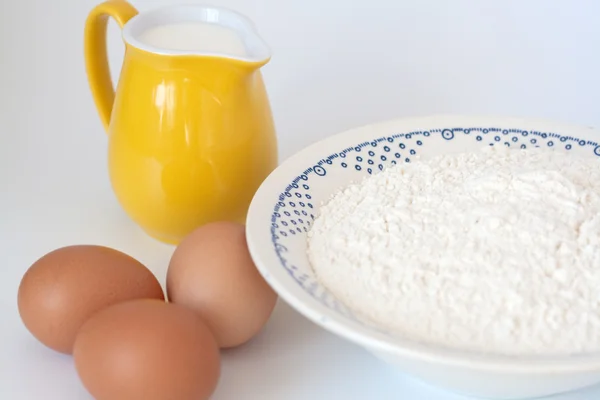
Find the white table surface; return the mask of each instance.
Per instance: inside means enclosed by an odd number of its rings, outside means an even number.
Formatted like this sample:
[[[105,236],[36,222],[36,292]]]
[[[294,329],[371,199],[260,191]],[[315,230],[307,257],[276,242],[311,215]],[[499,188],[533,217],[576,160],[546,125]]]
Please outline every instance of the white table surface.
[[[445,112],[527,115],[600,126],[600,27],[596,20],[600,7],[598,1],[536,1],[421,0],[417,1],[371,0],[352,6],[344,0],[243,0],[211,1],[249,14],[275,52],[265,74],[278,129],[282,159],[315,140],[353,126],[394,117]],[[106,142],[86,85],[82,55],[82,28],[87,13],[96,2],[91,0],[22,0],[0,2],[0,322],[0,400],[84,400],[90,398],[78,381],[71,358],[54,353],[36,342],[22,325],[15,306],[19,281],[28,266],[47,251],[70,244],[89,243],[112,246],[140,259],[164,282],[165,268],[173,249],[146,236],[123,214],[112,194],[106,174]],[[453,400],[463,399],[400,376],[359,348],[321,330],[280,301],[266,329],[251,344],[223,354],[223,373],[214,400],[366,400]],[[110,30],[111,66],[118,73],[122,49],[114,23]],[[600,398],[600,388],[559,396],[555,400],[588,400]],[[133,3],[141,10],[170,2],[165,0],[138,0]]]

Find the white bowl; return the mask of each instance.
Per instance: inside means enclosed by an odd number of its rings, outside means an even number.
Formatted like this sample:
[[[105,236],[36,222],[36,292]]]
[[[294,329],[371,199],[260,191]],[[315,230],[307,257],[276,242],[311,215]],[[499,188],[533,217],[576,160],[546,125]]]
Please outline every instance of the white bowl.
[[[564,125],[545,121],[523,119],[447,116],[396,120],[358,128],[333,136],[308,147],[284,162],[265,180],[252,201],[247,220],[247,238],[251,254],[260,272],[282,299],[315,323],[332,332],[365,348],[381,359],[403,372],[422,380],[458,393],[486,398],[517,399],[544,396],[573,390],[600,383],[600,353],[557,357],[530,356],[524,357],[489,355],[452,350],[400,340],[381,330],[360,321],[316,280],[306,254],[306,233],[311,219],[323,201],[339,188],[385,166],[387,162],[408,162],[416,153],[424,158],[446,153],[474,150],[487,145],[528,147],[539,146],[559,151],[569,151],[585,157],[600,157],[600,132],[591,128]]]

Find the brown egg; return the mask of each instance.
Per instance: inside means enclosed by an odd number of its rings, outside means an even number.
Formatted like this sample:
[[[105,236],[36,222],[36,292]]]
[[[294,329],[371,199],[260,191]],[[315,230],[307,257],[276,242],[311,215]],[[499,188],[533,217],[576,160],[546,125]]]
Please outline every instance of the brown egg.
[[[238,346],[248,341],[260,331],[270,317],[276,303],[277,296],[260,275],[252,261],[247,246],[244,226],[236,223],[228,222],[210,223],[197,229],[185,238],[176,249],[171,259],[167,275],[167,296],[171,302],[189,307],[197,312],[212,330],[219,344],[223,348]]]
[[[18,293],[18,307],[21,318],[26,327],[40,342],[57,351],[70,354],[79,328],[95,312],[107,306],[130,299],[145,298],[165,299],[162,289],[152,272],[135,259],[117,250],[101,246],[89,245],[74,245],[54,250],[36,261],[27,271],[21,281]]]
[[[155,300],[133,300],[109,307],[97,313],[84,324],[77,337],[74,349],[74,358],[77,371],[84,385],[96,400],[207,400],[215,389],[220,375],[220,358],[218,346],[210,330],[197,314],[187,308]]]

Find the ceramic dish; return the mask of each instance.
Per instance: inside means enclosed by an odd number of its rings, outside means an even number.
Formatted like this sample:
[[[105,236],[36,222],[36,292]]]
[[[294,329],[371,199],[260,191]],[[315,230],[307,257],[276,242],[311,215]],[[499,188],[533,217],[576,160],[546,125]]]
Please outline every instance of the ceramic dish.
[[[600,132],[591,128],[563,125],[545,121],[522,119],[446,116],[396,120],[362,127],[330,137],[303,150],[283,163],[265,180],[252,201],[247,220],[247,236],[251,254],[262,275],[286,302],[315,323],[332,332],[365,348],[381,359],[402,371],[424,381],[459,393],[487,398],[516,399],[543,396],[574,390],[600,382],[600,353],[557,357],[522,357],[487,355],[462,351],[454,351],[397,339],[386,332],[364,323],[327,291],[315,278],[306,254],[306,233],[321,203],[339,188],[395,163],[410,162],[415,155],[425,158],[445,153],[473,150],[489,145],[525,148],[538,146],[557,151],[568,151],[584,157],[600,157]]]

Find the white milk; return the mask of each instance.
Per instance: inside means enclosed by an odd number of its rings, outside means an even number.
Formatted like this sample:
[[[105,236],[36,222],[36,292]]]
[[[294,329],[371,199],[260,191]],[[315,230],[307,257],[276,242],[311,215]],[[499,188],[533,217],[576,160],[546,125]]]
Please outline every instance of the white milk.
[[[247,55],[245,47],[241,39],[235,31],[219,25],[200,22],[194,22],[190,23],[175,23],[162,25],[150,28],[144,31],[138,36],[138,40],[151,46],[159,48],[177,51],[189,51],[196,52],[200,54],[207,53],[217,53],[241,57]]]

